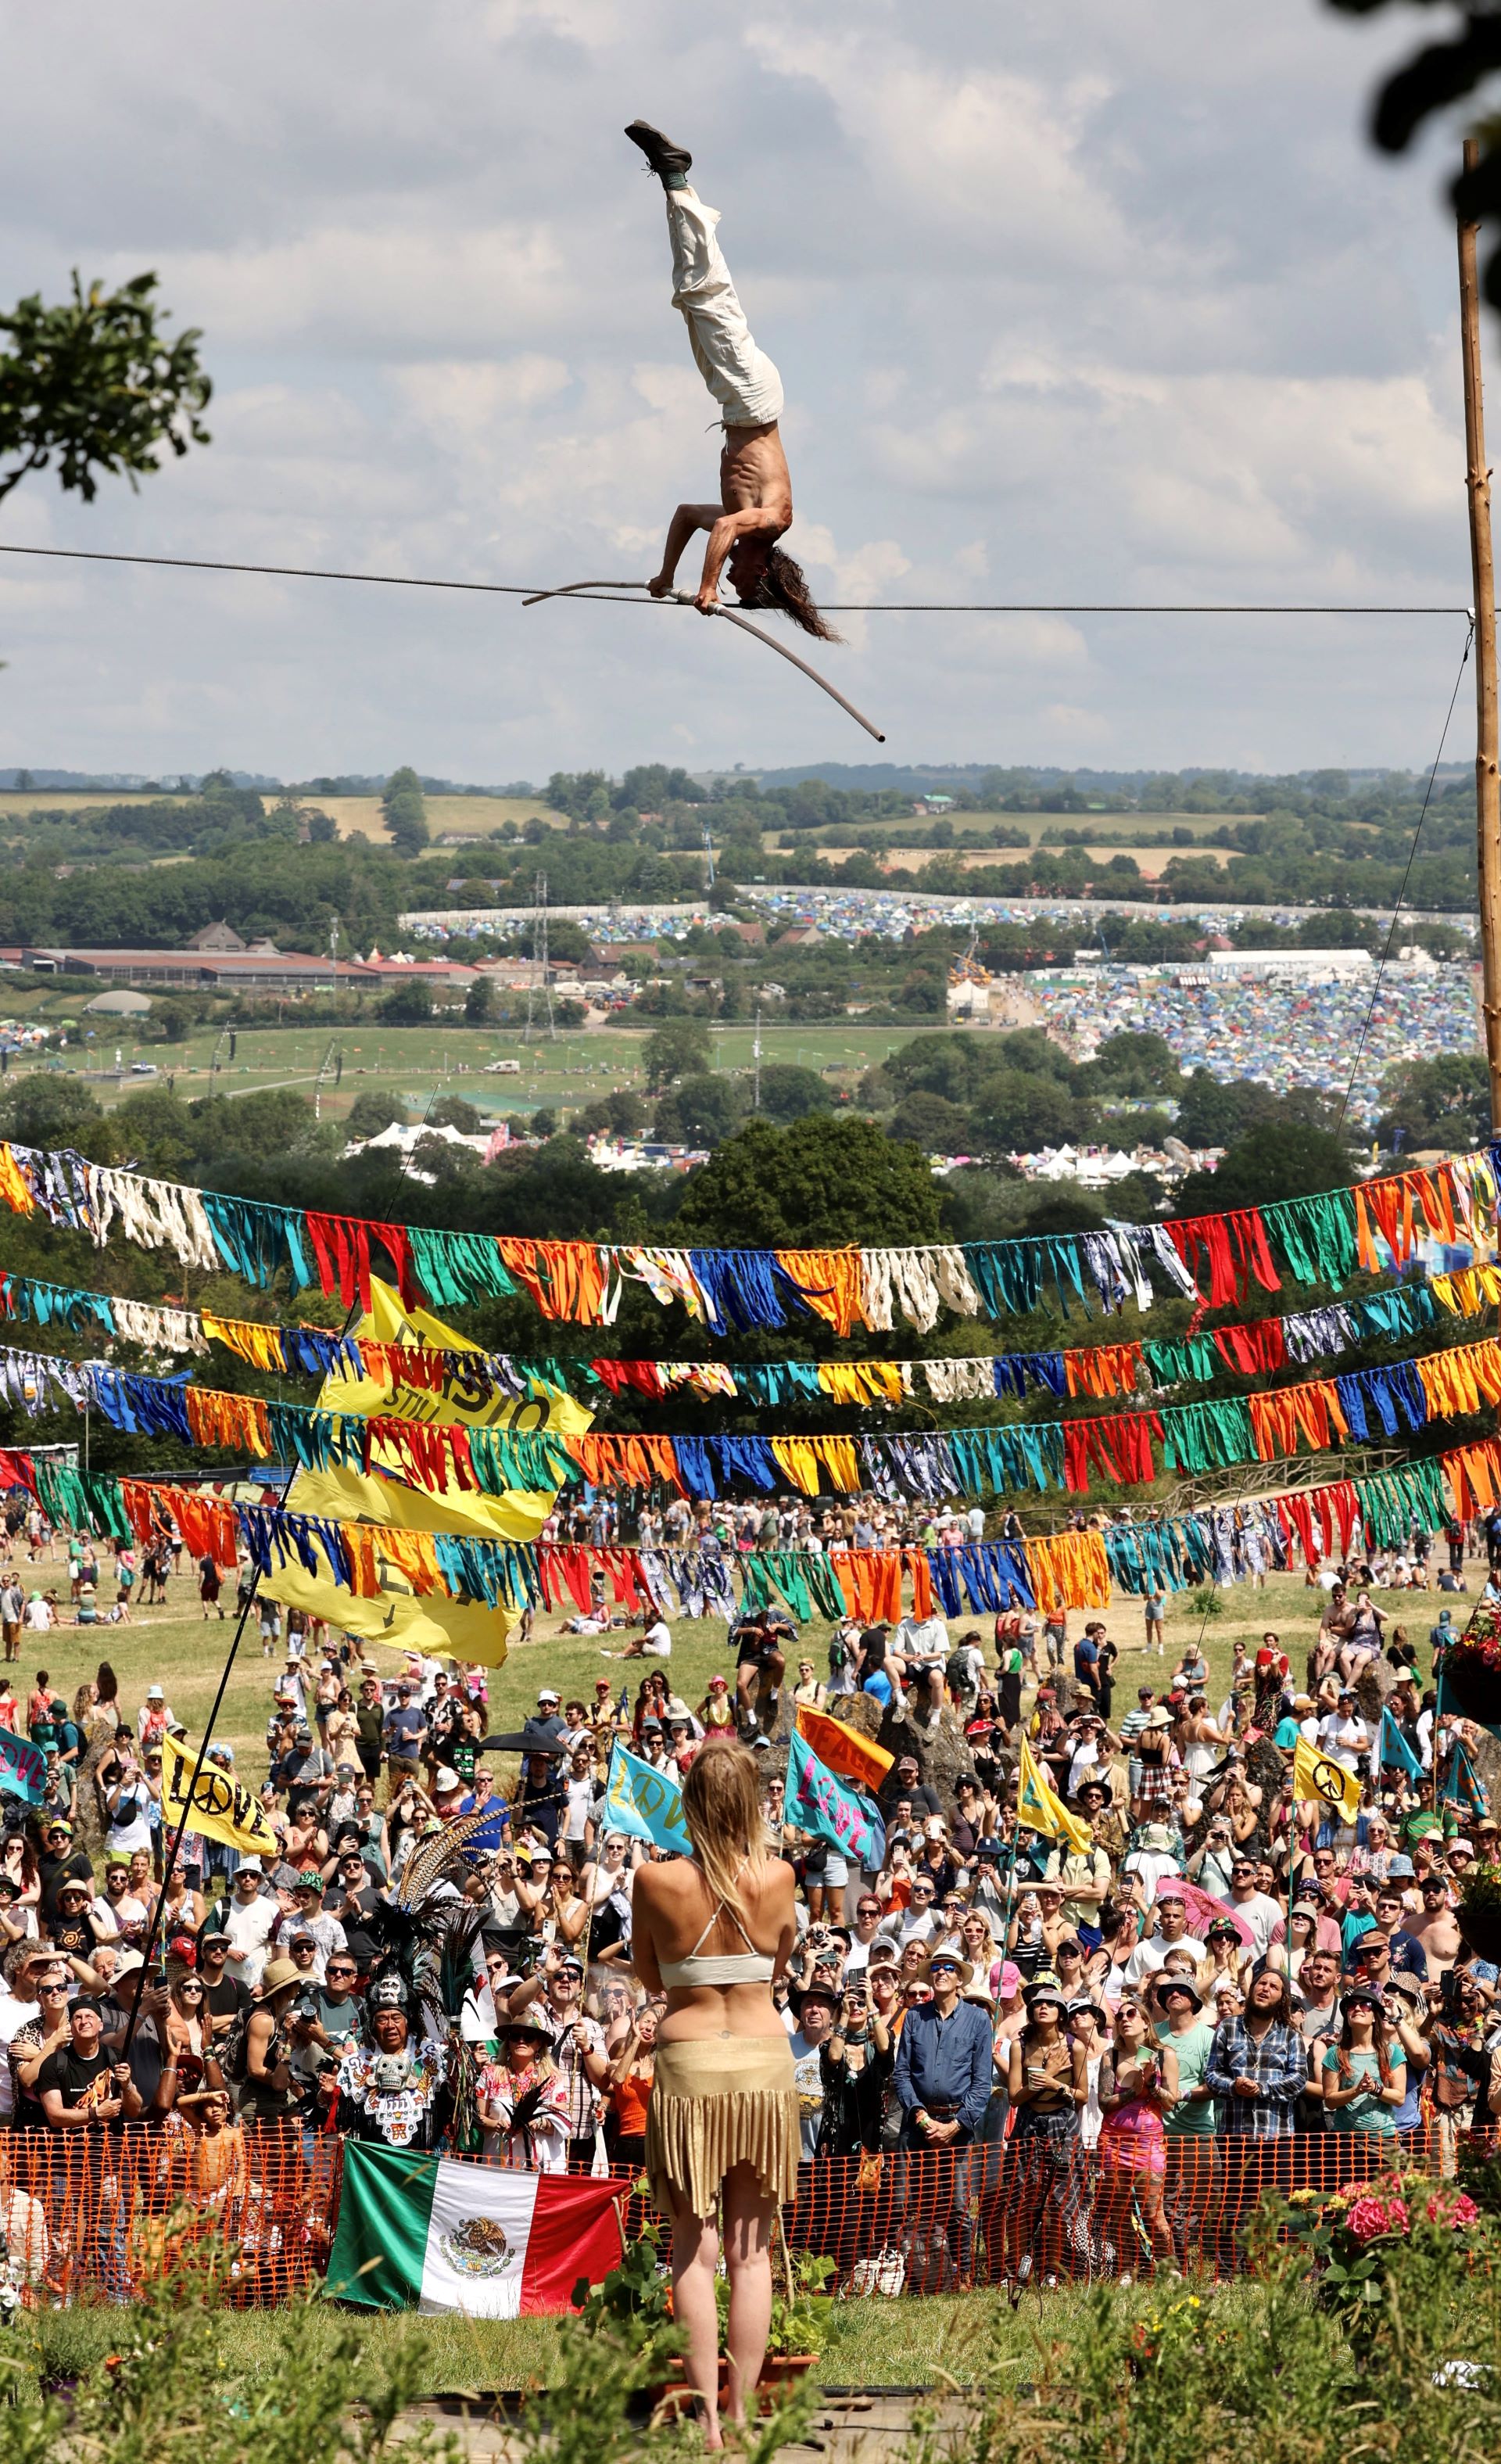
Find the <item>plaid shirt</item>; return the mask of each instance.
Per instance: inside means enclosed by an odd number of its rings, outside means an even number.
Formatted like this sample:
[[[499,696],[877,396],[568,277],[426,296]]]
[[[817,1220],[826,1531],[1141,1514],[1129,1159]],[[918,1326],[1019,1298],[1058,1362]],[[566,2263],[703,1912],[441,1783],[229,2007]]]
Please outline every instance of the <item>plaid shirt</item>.
[[[1289,2135],[1294,2129],[1294,2109],[1308,2081],[1308,2060],[1302,2037],[1294,2027],[1273,2022],[1258,2040],[1251,2036],[1242,2017],[1221,2023],[1216,2029],[1206,2070],[1206,2081],[1217,2098],[1224,2099],[1225,2129],[1229,2135],[1260,2137]],[[1253,2100],[1232,2094],[1231,2087],[1236,2078],[1249,2078],[1256,2083],[1257,2093]]]

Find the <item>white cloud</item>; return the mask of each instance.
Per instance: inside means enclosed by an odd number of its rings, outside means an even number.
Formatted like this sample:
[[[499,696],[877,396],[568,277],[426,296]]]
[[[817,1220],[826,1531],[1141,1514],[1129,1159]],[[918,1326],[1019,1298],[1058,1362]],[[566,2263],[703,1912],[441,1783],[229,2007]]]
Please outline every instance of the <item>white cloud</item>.
[[[210,449],[86,510],[33,479],[4,507],[9,540],[526,583],[651,569],[674,502],[712,492],[717,444],[669,295],[661,201],[619,130],[639,110],[691,143],[756,332],[783,370],[797,519],[789,543],[831,600],[1468,599],[1451,242],[1431,163],[1378,163],[1363,145],[1366,93],[1404,30],[1357,28],[1292,0],[1228,16],[1194,0],[1072,0],[1066,11],[958,0],[920,16],[903,0],[772,0],[744,24],[687,0],[501,0],[423,13],[397,0],[272,0],[186,21],[170,0],[138,0],[128,16],[56,0],[8,22],[8,183],[0,208],[0,297],[153,264],[179,322],[200,323],[217,385]],[[860,758],[860,740],[780,664],[676,610],[521,609],[508,601],[0,560],[0,760],[178,769],[226,758],[291,774],[405,760],[477,780],[645,758],[675,744],[706,762]],[[1420,762],[1430,748],[1459,649],[1443,626],[1146,624],[1048,616],[847,619],[829,671],[886,725],[894,759]]]

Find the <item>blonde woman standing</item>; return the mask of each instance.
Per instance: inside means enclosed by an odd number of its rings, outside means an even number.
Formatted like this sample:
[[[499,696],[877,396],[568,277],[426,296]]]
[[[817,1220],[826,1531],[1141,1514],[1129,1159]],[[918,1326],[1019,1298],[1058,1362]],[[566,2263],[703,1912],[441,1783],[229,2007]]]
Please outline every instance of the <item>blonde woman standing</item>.
[[[738,1743],[709,1739],[697,1753],[683,1786],[682,1810],[694,1856],[638,1868],[633,1892],[633,1952],[636,1973],[651,1994],[664,1994],[647,2117],[645,2161],[654,2199],[672,2217],[674,2302],[687,2336],[686,2374],[699,2398],[708,2450],[724,2446],[718,2408],[718,2334],[714,2288],[719,2241],[714,2211],[722,2194],[729,2304],[727,2339],[729,2416],[743,2423],[764,2362],[772,2304],[771,2243],[776,2208],[796,2190],[800,2116],[789,2039],[772,1998],[772,1983],[784,1971],[796,1937],[792,1867],[768,1853],[755,1758]]]

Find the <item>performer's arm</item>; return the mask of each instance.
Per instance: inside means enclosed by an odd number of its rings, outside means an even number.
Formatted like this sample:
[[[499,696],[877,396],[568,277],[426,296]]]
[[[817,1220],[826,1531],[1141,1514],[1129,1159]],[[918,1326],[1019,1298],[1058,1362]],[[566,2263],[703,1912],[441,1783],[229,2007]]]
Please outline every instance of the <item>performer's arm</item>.
[[[678,565],[689,539],[700,530],[710,531],[723,517],[723,509],[719,503],[679,504],[670,521],[660,572],[647,584],[650,594],[658,598],[666,595],[672,588]]]
[[[739,539],[760,533],[770,534],[773,541],[789,527],[790,513],[787,506],[749,508],[733,512],[720,512],[711,526],[701,583],[695,604],[701,612],[709,613],[717,604],[717,583],[724,565]]]

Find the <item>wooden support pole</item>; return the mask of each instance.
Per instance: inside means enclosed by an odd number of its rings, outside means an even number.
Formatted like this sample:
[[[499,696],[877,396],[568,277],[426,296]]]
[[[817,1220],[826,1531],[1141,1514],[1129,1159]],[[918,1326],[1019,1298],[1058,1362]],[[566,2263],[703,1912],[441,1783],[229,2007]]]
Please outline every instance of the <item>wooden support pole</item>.
[[[1482,953],[1482,1004],[1493,1129],[1501,1129],[1501,748],[1498,744],[1495,595],[1489,470],[1486,457],[1475,223],[1461,221],[1458,230],[1462,353],[1476,660],[1476,772],[1479,914]],[[1479,156],[1475,140],[1464,141],[1464,168],[1471,173]]]

